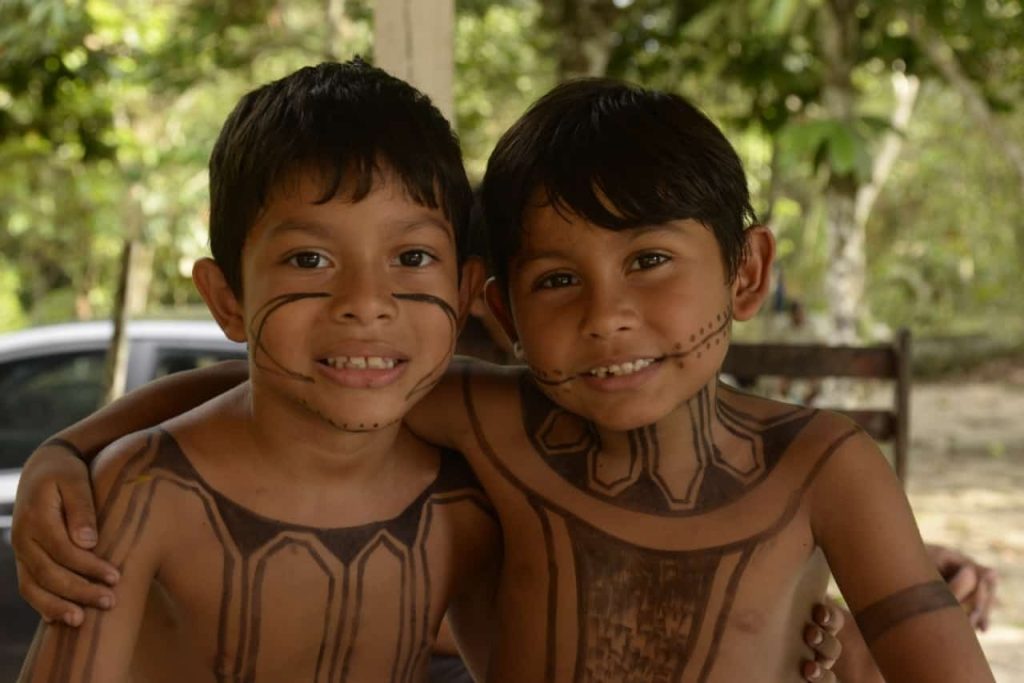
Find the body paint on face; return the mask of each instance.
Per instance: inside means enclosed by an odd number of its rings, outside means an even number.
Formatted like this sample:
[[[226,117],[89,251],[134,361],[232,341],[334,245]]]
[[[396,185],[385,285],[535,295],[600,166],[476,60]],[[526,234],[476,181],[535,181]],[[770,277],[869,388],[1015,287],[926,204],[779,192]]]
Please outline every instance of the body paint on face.
[[[442,310],[450,323],[451,331],[450,351],[443,360],[417,383],[406,396],[407,400],[432,388],[440,381],[449,360],[454,353],[457,335],[458,319],[455,309],[445,300],[434,295],[423,293],[392,293],[392,297],[401,301],[411,301],[436,305]]]
[[[703,326],[696,332],[690,335],[689,346],[685,347],[683,342],[675,344],[675,351],[668,353],[657,359],[659,361],[676,361],[681,367],[685,358],[692,356],[699,358],[713,347],[721,344],[723,336],[727,338],[732,320],[732,309],[731,304],[725,311],[716,315],[714,320]],[[559,370],[548,372],[527,363],[527,368],[535,380],[542,385],[554,387],[563,385],[580,378],[584,373],[565,373]],[[560,379],[551,379],[552,376]]]
[[[264,304],[254,315],[251,322],[249,333],[253,347],[252,351],[254,364],[260,369],[303,382],[311,383],[315,381],[313,377],[291,370],[286,367],[272,355],[263,343],[262,336],[266,325],[271,315],[283,306],[298,301],[313,298],[326,298],[332,296],[326,292],[300,292],[281,295],[273,298]],[[257,359],[256,354],[261,351],[277,368],[261,365]]]

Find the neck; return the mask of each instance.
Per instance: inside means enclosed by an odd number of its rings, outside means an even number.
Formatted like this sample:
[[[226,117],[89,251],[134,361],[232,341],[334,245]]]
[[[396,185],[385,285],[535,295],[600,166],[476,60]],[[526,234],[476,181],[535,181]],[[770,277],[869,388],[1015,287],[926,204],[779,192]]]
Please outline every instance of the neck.
[[[256,448],[258,465],[277,472],[288,479],[321,480],[336,480],[340,477],[351,483],[371,480],[394,466],[399,443],[415,438],[398,422],[372,431],[351,431],[340,428],[308,408],[270,388],[251,384],[245,398],[250,433]]]
[[[727,431],[723,429],[717,408],[718,392],[717,381],[713,380],[694,396],[654,424],[636,428],[625,432],[606,429],[595,424],[595,431],[599,435],[603,452],[610,455],[656,449],[660,458],[669,460],[704,461],[712,450],[726,437]]]
[[[723,426],[721,414],[717,404],[719,398],[717,382],[713,380],[693,397],[656,423],[624,432],[607,430],[594,426],[601,444],[593,472],[601,472],[605,482],[633,482],[644,479],[650,482],[651,491],[660,501],[648,501],[654,509],[679,510],[694,510],[703,506],[724,503],[739,492],[731,486],[706,488],[705,476],[713,462],[719,467],[739,450],[751,445]],[[609,486],[605,493],[614,495],[616,487]],[[601,485],[601,481],[592,481],[592,485]]]

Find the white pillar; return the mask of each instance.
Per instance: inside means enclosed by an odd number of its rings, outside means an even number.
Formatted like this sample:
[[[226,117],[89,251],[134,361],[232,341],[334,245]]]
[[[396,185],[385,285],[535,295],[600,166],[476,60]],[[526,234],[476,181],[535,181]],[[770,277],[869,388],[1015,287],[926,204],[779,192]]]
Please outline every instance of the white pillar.
[[[374,63],[397,77],[402,78],[429,96],[435,105],[453,124],[454,104],[453,84],[454,78],[454,35],[455,13],[454,0],[376,0],[374,23]]]

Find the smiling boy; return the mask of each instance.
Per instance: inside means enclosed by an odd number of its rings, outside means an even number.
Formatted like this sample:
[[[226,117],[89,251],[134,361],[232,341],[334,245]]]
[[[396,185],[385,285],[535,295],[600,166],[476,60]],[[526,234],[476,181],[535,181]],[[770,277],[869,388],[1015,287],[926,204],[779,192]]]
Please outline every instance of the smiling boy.
[[[403,416],[441,377],[452,353],[466,287],[459,297],[456,233],[466,227],[470,195],[457,144],[445,120],[426,98],[398,79],[358,61],[303,69],[245,95],[226,121],[211,158],[211,241],[214,258],[199,261],[194,271],[195,284],[228,337],[249,345],[249,381],[154,430],[125,437],[105,450],[92,465],[99,515],[99,553],[122,572],[112,610],[89,613],[78,631],[56,622],[42,627],[22,672],[21,681],[424,681],[434,635],[448,607],[471,666],[484,667],[490,603],[488,576],[501,548],[493,512],[462,457],[419,441],[402,423]]]
[[[681,97],[605,80],[586,80],[560,85],[531,108],[500,140],[490,159],[483,187],[492,271],[487,297],[528,368],[500,375],[465,369],[461,386],[442,385],[438,398],[415,413],[411,426],[428,439],[454,445],[468,456],[503,521],[506,559],[500,597],[503,631],[491,660],[500,681],[792,681],[800,645],[785,637],[824,589],[830,567],[886,680],[941,683],[993,680],[966,617],[929,560],[901,487],[875,445],[856,426],[836,415],[743,395],[717,382],[733,321],[753,317],[766,295],[774,247],[770,232],[754,224],[742,164],[720,130]],[[437,431],[429,415],[433,406],[461,403],[465,410]]]

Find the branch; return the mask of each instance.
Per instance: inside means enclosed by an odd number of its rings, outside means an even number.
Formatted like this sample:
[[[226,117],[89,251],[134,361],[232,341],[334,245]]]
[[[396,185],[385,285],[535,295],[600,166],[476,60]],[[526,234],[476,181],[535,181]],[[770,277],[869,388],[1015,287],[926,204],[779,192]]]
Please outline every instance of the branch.
[[[896,98],[896,105],[890,118],[890,129],[884,137],[878,153],[875,155],[870,182],[863,185],[858,190],[855,207],[855,220],[859,226],[865,226],[876,201],[894,166],[905,140],[905,133],[913,112],[920,87],[920,79],[913,75],[908,76],[900,72],[894,72],[892,78],[893,87]]]
[[[940,33],[931,29],[920,15],[914,15],[909,19],[910,33],[916,44],[929,59],[945,80],[964,100],[967,110],[979,125],[989,136],[994,146],[1001,150],[1014,168],[1018,176],[1022,192],[1024,194],[1024,149],[1012,137],[992,111],[976,83],[966,75],[952,47]]]

